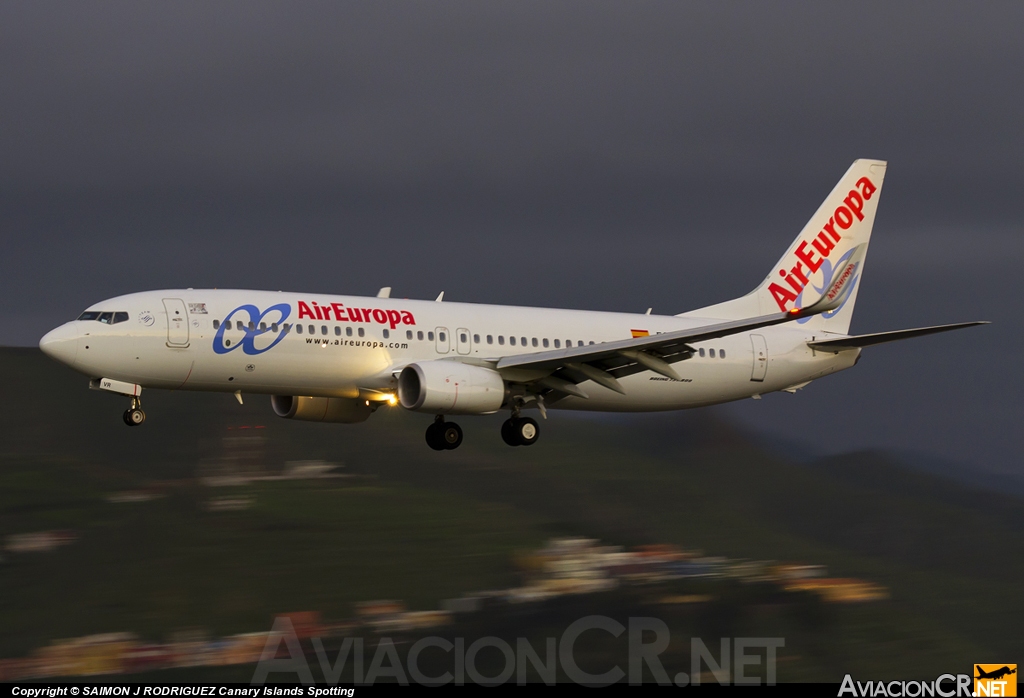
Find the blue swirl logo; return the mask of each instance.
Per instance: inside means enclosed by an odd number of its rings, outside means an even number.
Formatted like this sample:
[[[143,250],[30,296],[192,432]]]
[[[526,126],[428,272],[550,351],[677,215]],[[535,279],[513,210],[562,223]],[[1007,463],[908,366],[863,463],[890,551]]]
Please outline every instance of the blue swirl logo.
[[[832,282],[836,269],[844,268],[847,261],[857,248],[853,248],[843,255],[833,266],[828,259],[823,259],[821,269],[823,273],[823,282],[820,288],[814,285],[813,282],[809,283],[819,295],[823,294]],[[859,279],[858,271],[842,291],[845,295],[840,305],[834,309],[820,314],[823,319],[828,319],[838,314],[849,300]],[[805,287],[798,296],[795,302],[795,307],[802,308]],[[811,315],[798,319],[797,324],[804,324],[810,321],[815,316]]]
[[[285,328],[281,327],[277,338],[262,348],[257,346],[257,338],[272,331],[268,327],[260,328],[260,324],[271,314],[276,313],[278,317],[271,317],[269,324],[277,323],[281,326],[290,315],[291,307],[287,302],[272,306],[262,312],[254,305],[248,304],[242,305],[230,312],[221,324],[213,340],[213,351],[218,354],[226,354],[240,347],[246,355],[259,355],[269,350],[282,341],[287,333]],[[233,318],[242,311],[248,315],[248,322],[242,324],[245,334],[239,343],[233,344],[229,339],[226,343],[224,338],[225,330],[229,329]]]

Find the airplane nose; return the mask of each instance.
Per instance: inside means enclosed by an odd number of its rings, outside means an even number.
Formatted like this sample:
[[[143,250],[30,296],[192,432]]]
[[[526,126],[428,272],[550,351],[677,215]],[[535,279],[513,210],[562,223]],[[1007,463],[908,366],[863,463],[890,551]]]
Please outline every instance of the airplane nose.
[[[69,323],[52,330],[42,337],[39,344],[41,350],[50,357],[69,366],[74,365],[77,355],[79,340],[78,332]]]

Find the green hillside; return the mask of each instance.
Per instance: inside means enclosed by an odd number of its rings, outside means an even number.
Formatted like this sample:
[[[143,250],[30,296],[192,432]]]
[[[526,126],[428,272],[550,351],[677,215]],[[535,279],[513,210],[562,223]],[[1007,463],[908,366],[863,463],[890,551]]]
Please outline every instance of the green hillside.
[[[1010,622],[1024,613],[1018,581],[1024,571],[1024,505],[1020,500],[974,490],[902,467],[882,454],[858,453],[804,465],[787,462],[760,449],[742,433],[704,412],[642,416],[584,416],[552,412],[537,446],[510,450],[497,435],[501,416],[461,419],[467,438],[458,452],[435,453],[424,446],[422,432],[431,418],[385,407],[362,426],[305,424],[276,419],[265,396],[247,396],[243,407],[229,395],[145,392],[148,422],[129,430],[121,421],[124,399],[87,390],[87,380],[31,350],[3,349],[0,355],[0,535],[65,528],[79,534],[78,542],[48,554],[6,554],[0,569],[0,656],[18,656],[55,638],[123,629],[158,640],[183,627],[205,627],[215,634],[266,629],[274,612],[314,609],[337,620],[351,615],[354,601],[399,597],[415,608],[434,608],[443,597],[515,583],[514,557],[555,535],[580,534],[618,544],[671,543],[729,557],[826,564],[833,575],[868,579],[890,587],[891,601],[827,608],[808,619],[775,612],[772,605],[737,600],[724,614],[727,632],[786,635],[788,661],[779,666],[782,678],[838,680],[846,671],[879,678],[963,671],[971,663],[1021,656],[1024,645]],[[222,472],[232,438],[258,434],[239,427],[262,427],[250,466],[277,473],[286,461],[321,459],[344,466],[345,478],[291,482],[260,482],[233,488],[200,486],[195,477]],[[251,499],[252,507],[238,512],[207,512],[210,499],[231,494]],[[151,502],[110,504],[108,494],[137,487],[163,495]],[[587,613],[607,612],[596,598]]]

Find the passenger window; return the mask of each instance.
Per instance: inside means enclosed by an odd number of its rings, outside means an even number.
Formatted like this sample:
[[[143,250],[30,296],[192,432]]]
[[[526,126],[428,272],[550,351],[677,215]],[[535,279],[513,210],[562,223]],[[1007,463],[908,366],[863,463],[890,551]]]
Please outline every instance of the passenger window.
[[[113,313],[111,312],[105,312],[100,314],[98,320],[102,323],[106,324],[110,324],[112,319]]]
[[[474,333],[473,340],[475,344],[479,344],[480,342],[480,335]]]
[[[527,338],[525,337],[521,337],[521,343],[523,347],[527,346]]]
[[[271,330],[273,333],[277,333],[279,331],[279,327],[278,323],[272,323],[271,326]]]
[[[542,340],[542,344],[544,348],[547,348],[549,345],[549,341],[546,337]]]
[[[702,359],[705,355],[705,350],[704,348],[700,348],[699,351],[699,355]]]
[[[424,339],[424,335],[423,331],[417,331],[417,339],[421,341]]]
[[[239,330],[243,330],[244,326],[242,321],[236,321],[236,329]]]
[[[215,319],[213,321],[213,329],[217,330],[218,329],[219,329],[220,324],[219,320]]]
[[[494,344],[493,343],[493,336],[491,335],[487,335],[486,337],[486,341],[488,345]]]
[[[427,335],[428,341],[434,341],[434,334],[432,331],[428,331]]]
[[[560,348],[560,345],[561,343],[559,339],[555,339],[554,342],[554,347],[556,348]]]
[[[252,321],[251,320],[248,324],[248,329],[251,330],[255,330],[255,323]]]
[[[346,336],[351,337],[353,336],[353,329],[351,326],[347,326],[345,332],[346,332]]]
[[[408,340],[412,340],[413,338],[413,331],[411,330],[407,330],[406,335],[406,336]]]
[[[335,336],[341,336],[342,332],[340,326],[335,326],[334,328],[334,332]]]
[[[468,342],[468,338],[467,334],[463,333],[460,333],[460,339],[459,341],[464,344]]]
[[[515,346],[516,344],[516,339],[514,336],[510,336],[509,341],[509,342],[511,346]]]
[[[261,321],[260,326],[260,330],[264,331],[268,330],[267,329],[266,323],[262,323]]]
[[[724,349],[720,350],[719,351],[719,357],[723,359],[727,357],[726,356]]]
[[[438,334],[438,338],[440,342],[444,342],[447,341],[446,338],[446,333],[444,332],[439,332]]]
[[[322,325],[324,326],[321,326],[321,334],[323,335],[327,335],[328,333],[328,329],[326,325]]]
[[[99,317],[100,313],[95,311],[88,311],[82,313],[78,318],[79,321],[96,321]]]
[[[532,346],[534,347],[538,347],[538,340],[535,336],[533,339],[532,337]]]
[[[383,338],[387,339],[388,337],[389,339],[389,329],[383,329],[382,334],[383,332]]]
[[[505,341],[504,336],[499,335],[498,338],[498,344],[500,345],[504,345],[505,343]]]
[[[114,324],[118,323],[128,321],[129,317],[128,312],[115,312],[113,322]]]
[[[363,337],[365,336],[365,332],[364,328],[360,327],[359,329],[358,327],[358,335],[359,337]]]
[[[316,330],[314,325],[310,324],[309,326],[308,324],[308,330],[309,334],[315,334]]]
[[[716,351],[714,348],[710,348],[712,349],[709,349],[709,354],[710,358],[715,358],[716,356]]]
[[[296,324],[295,329],[297,334],[302,334],[303,330],[301,324]]]

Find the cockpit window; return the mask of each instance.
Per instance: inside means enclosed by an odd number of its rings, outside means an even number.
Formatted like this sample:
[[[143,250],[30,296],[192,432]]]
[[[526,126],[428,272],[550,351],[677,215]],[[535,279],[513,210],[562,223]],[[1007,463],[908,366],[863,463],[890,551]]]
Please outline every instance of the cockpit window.
[[[114,324],[130,320],[128,312],[113,312],[85,311],[77,319],[80,321],[98,321],[105,324]]]

